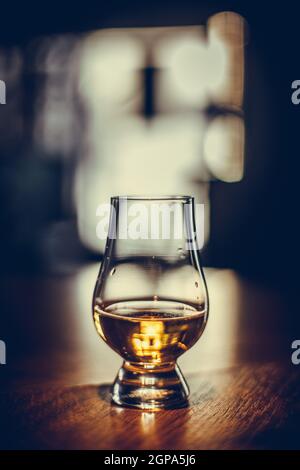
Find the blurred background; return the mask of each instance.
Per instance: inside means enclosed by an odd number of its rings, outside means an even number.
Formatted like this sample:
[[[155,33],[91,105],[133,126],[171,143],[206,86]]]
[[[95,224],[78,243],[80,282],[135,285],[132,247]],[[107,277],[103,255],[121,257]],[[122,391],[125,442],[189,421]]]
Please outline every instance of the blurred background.
[[[47,2],[33,7],[13,2],[1,7],[0,54],[0,79],[6,83],[6,104],[0,104],[0,262],[2,316],[0,338],[10,341],[11,353],[22,354],[31,348],[35,354],[40,343],[59,342],[58,331],[62,331],[62,344],[66,347],[68,333],[60,326],[65,310],[78,312],[77,321],[86,310],[86,328],[93,329],[89,314],[91,295],[103,249],[103,242],[96,237],[97,207],[116,194],[190,194],[205,205],[206,242],[202,252],[203,266],[216,269],[208,274],[212,305],[212,318],[225,346],[232,343],[240,331],[261,330],[263,339],[267,341],[271,317],[277,313],[281,323],[274,322],[276,334],[284,336],[282,326],[299,317],[297,297],[299,256],[298,241],[299,110],[291,102],[291,82],[300,78],[300,64],[296,59],[299,6],[282,3],[272,7],[248,1],[165,1],[116,1],[55,6]],[[92,333],[86,335],[86,346],[92,342],[99,348],[99,339]],[[288,331],[284,340],[285,354],[289,358],[290,338]],[[253,354],[250,338],[248,354],[235,351],[235,357]],[[205,342],[213,352],[213,333]],[[77,326],[83,339],[82,327]]]
[[[210,371],[216,371],[217,383],[228,386],[220,369],[231,371],[249,367],[249,378],[240,384],[234,377],[228,389],[233,399],[233,416],[241,415],[242,424],[235,420],[231,430],[240,438],[245,415],[239,403],[242,389],[247,402],[250,383],[258,384],[260,364],[269,363],[269,369],[260,369],[266,384],[254,390],[255,399],[263,397],[268,405],[249,406],[249,428],[246,434],[250,439],[253,413],[258,413],[258,431],[267,436],[261,447],[299,446],[299,413],[293,405],[297,400],[296,389],[289,392],[281,375],[274,383],[274,394],[264,393],[281,366],[298,371],[291,363],[291,342],[300,337],[299,294],[299,147],[300,107],[291,104],[292,81],[300,79],[300,63],[298,56],[300,4],[291,1],[275,2],[200,0],[196,1],[118,0],[79,3],[45,2],[34,3],[9,1],[0,6],[0,94],[5,83],[6,104],[0,104],[0,337],[7,345],[7,364],[0,367],[0,413],[4,431],[0,435],[0,448],[37,448],[94,446],[85,440],[92,421],[95,426],[95,446],[102,446],[97,433],[107,429],[97,417],[102,405],[114,439],[108,448],[119,447],[133,420],[123,418],[96,394],[94,413],[85,415],[84,389],[73,385],[111,383],[122,360],[98,338],[92,322],[91,299],[104,247],[96,235],[98,206],[117,194],[189,194],[205,206],[205,244],[201,253],[210,297],[210,317],[203,338],[179,360],[185,374],[210,385]],[[63,388],[70,384],[78,396],[74,417],[84,416],[87,424],[80,428],[74,418],[66,429],[58,406],[68,413],[70,402],[51,388],[54,383]],[[220,409],[227,417],[229,406],[221,391],[220,407],[212,408],[211,418],[217,429],[215,436],[200,425],[207,415],[196,415],[203,435],[211,436],[212,448],[221,436],[216,418]],[[278,433],[279,420],[268,421],[274,402],[287,418],[286,429]],[[139,432],[143,439],[161,439],[141,417]],[[124,433],[114,435],[115,423],[123,423]],[[291,410],[281,405],[284,393]],[[8,395],[3,394],[7,384],[12,385]],[[48,426],[54,416],[58,427]],[[54,405],[47,413],[47,403]]]
[[[146,2],[141,9],[131,1],[96,4],[80,11],[75,6],[70,9],[60,6],[59,15],[46,5],[43,13],[36,7],[37,21],[31,15],[23,22],[24,7],[18,6],[17,18],[12,6],[5,6],[0,34],[0,78],[6,83],[6,104],[0,106],[0,168],[1,272],[35,272],[68,273],[88,259],[100,259],[104,243],[96,238],[97,206],[116,194],[191,194],[206,207],[206,243],[203,255],[205,265],[238,269],[247,275],[284,280],[283,271],[294,264],[297,238],[293,229],[297,211],[297,201],[293,192],[298,160],[291,144],[297,133],[297,116],[290,122],[287,115],[297,114],[290,101],[291,81],[297,78],[297,70],[282,65],[289,60],[290,46],[293,42],[293,14],[286,9],[269,12],[248,2],[238,6],[228,2],[168,3]]]

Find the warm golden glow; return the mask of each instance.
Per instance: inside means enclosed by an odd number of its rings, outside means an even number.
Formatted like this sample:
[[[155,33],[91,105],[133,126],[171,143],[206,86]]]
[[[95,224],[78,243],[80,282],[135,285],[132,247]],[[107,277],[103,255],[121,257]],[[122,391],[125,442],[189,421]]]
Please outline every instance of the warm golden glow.
[[[135,333],[132,337],[132,344],[135,351],[138,356],[147,356],[151,355],[153,359],[159,359],[159,353],[162,348],[166,344],[166,340],[168,340],[168,335],[163,335],[164,327],[163,322],[159,321],[140,321],[140,334]]]
[[[99,316],[96,314],[94,314],[94,320],[96,329],[98,333],[103,339],[104,341],[106,340],[103,330],[101,326],[101,321],[100,323]]]
[[[132,344],[135,351],[138,356],[151,356],[153,360],[161,361],[160,351],[168,345],[176,345],[183,350],[187,350],[186,345],[179,341],[180,336],[177,332],[171,333],[164,333],[165,329],[164,322],[150,320],[152,321],[140,321],[140,334],[134,333],[132,339]],[[187,324],[185,325],[181,325],[179,329],[179,333],[181,333],[189,328]]]
[[[179,358],[179,362],[185,371],[191,373],[197,373],[201,371],[219,369],[235,366],[237,362],[237,345],[239,341],[239,331],[238,315],[241,299],[245,293],[243,284],[239,278],[233,271],[225,270],[206,269],[205,273],[210,295],[210,316],[205,333],[197,344]],[[71,294],[74,304],[74,321],[77,343],[82,356],[84,375],[81,374],[80,380],[98,383],[99,371],[103,374],[106,381],[114,380],[114,372],[120,365],[120,357],[108,348],[104,342],[99,340],[95,332],[90,313],[91,303],[95,281],[100,267],[96,262],[79,271],[76,277],[76,281],[72,286]],[[182,280],[178,285],[182,285]]]
[[[207,319],[206,310],[198,311],[193,307],[181,303],[155,300],[153,301],[131,301],[112,304],[105,309],[96,304],[94,308],[94,319],[96,328],[101,337],[116,351],[129,362],[145,362],[149,364],[167,363],[172,362],[195,343],[201,335]],[[100,323],[100,329],[97,328]]]
[[[213,91],[213,97],[216,102],[235,107],[241,107],[243,102],[244,86],[244,51],[246,22],[243,17],[233,12],[221,12],[209,18],[208,27],[209,40],[214,41],[218,40],[221,41],[226,52],[227,59],[226,64],[226,69],[223,82],[219,88]]]

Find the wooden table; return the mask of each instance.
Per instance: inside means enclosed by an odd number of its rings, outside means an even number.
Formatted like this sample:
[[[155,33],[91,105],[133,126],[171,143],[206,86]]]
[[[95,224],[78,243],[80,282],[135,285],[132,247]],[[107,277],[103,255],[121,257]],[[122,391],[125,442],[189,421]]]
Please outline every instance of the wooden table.
[[[74,276],[49,278],[12,278],[1,282],[1,299],[2,313],[0,327],[0,338],[7,342],[7,365],[0,367],[1,388],[0,393],[0,448],[13,449],[253,449],[300,448],[300,367],[291,364],[291,341],[300,337],[298,317],[289,296],[273,288],[242,279],[230,270],[206,270],[211,303],[209,323],[201,340],[179,362],[191,388],[190,406],[182,409],[150,412],[121,408],[110,404],[109,388],[121,362],[120,358],[98,338],[91,320],[91,296],[98,267],[90,265],[83,268]]]

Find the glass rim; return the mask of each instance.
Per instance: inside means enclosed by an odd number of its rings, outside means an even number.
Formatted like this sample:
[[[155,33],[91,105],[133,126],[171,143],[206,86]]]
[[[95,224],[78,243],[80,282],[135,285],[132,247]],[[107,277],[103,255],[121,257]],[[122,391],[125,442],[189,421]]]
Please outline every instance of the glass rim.
[[[194,196],[184,195],[160,195],[156,196],[134,195],[120,195],[116,196],[112,196],[111,198],[111,202],[119,200],[146,201],[186,201],[184,202],[190,201],[190,202],[194,200]]]

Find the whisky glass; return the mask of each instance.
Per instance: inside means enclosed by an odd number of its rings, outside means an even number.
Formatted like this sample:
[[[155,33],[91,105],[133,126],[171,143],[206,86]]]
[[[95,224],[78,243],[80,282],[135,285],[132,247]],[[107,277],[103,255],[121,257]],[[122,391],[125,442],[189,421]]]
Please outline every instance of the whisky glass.
[[[106,343],[123,358],[123,364],[119,371],[112,388],[112,401],[119,405],[151,410],[163,408],[174,408],[188,405],[188,387],[176,362],[179,356],[192,347],[203,333],[208,317],[208,294],[200,261],[195,220],[195,207],[193,198],[189,196],[138,197],[132,196],[119,196],[111,198],[107,242],[93,297],[93,318],[97,332]]]

